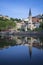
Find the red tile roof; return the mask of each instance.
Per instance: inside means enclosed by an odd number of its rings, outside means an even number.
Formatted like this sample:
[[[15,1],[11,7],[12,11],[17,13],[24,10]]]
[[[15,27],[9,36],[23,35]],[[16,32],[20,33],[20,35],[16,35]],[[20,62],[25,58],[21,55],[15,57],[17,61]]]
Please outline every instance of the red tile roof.
[[[39,22],[39,18],[33,17],[32,16],[32,21],[35,22]]]

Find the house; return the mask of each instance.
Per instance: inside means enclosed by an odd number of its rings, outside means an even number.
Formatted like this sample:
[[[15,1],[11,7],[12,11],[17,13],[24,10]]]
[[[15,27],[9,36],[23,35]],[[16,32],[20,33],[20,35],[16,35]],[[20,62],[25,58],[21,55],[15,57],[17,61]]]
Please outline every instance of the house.
[[[10,20],[10,17],[9,16],[5,16],[0,14],[0,18],[6,19]]]
[[[29,14],[28,18],[24,19],[24,20],[26,27],[24,28],[28,28],[25,30],[28,31],[27,29],[31,29],[32,30],[36,28],[39,28],[40,24],[41,21],[42,23],[43,19],[43,14],[41,15],[39,15],[32,17],[31,10],[30,8],[29,13]]]
[[[23,30],[28,31],[28,29],[33,30],[36,28],[39,28],[40,24],[41,21],[42,23],[43,19],[43,14],[38,15],[33,17],[31,11],[31,9],[29,9],[29,14],[28,18],[23,19],[22,22],[17,23],[17,29],[25,29]]]

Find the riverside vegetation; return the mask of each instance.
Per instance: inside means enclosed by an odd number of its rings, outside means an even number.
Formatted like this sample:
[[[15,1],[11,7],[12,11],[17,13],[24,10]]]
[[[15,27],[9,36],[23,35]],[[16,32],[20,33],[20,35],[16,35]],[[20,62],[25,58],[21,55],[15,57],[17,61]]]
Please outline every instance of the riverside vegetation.
[[[21,19],[14,18],[16,19],[12,18],[8,19],[3,17],[0,17],[0,31],[7,30],[13,28],[17,27],[16,26],[16,23],[19,22],[21,22]],[[43,22],[41,22],[39,28],[34,29],[33,31],[39,31],[43,30]],[[22,30],[22,29],[21,28],[21,30]]]
[[[16,22],[14,21],[20,22],[22,20],[15,18],[16,19],[13,18],[7,19],[3,17],[0,17],[0,31],[7,30],[13,28],[17,27],[16,26]]]

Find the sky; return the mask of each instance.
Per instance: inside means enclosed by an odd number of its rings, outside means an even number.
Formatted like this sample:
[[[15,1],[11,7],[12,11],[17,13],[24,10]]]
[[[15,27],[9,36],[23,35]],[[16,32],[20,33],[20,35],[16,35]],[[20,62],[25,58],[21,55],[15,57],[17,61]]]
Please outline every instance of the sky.
[[[29,10],[31,7],[32,15],[33,16],[37,16],[35,15],[42,14],[43,12],[43,0],[0,0],[0,14],[4,15],[8,15],[9,17],[18,18],[27,18],[29,15]]]

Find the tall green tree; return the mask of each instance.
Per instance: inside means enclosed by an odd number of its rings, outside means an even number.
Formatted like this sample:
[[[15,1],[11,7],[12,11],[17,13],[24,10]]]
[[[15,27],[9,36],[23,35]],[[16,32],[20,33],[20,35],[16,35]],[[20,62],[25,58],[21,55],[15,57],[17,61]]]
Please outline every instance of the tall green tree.
[[[43,22],[40,23],[40,28],[42,28],[43,30]]]

